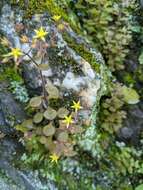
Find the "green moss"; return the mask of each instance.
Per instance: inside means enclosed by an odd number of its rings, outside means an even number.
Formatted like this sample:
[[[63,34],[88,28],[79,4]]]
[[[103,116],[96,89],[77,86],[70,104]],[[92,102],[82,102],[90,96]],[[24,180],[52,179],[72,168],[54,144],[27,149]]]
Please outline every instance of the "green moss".
[[[13,5],[17,5],[17,4],[21,7],[20,8],[25,10],[26,8],[25,16],[28,17],[34,14],[36,10],[36,13],[43,13],[41,12],[45,11],[45,1],[43,0],[39,1],[31,0],[28,1],[28,4],[26,4],[24,0],[21,0],[17,3],[17,1],[15,0],[11,0],[11,4]]]
[[[94,70],[98,73],[100,72],[100,66],[96,61],[92,53],[91,53],[87,50],[83,44],[77,44],[77,43],[73,38],[69,37],[67,33],[65,32],[64,31],[63,36],[64,40],[69,44],[67,45],[76,51],[76,52],[88,62],[90,63]]]
[[[22,82],[22,79],[17,70],[14,69],[16,68],[4,66],[2,69],[2,71],[0,73],[0,81],[8,80],[9,81],[15,81]]]
[[[71,24],[71,25],[76,31],[78,30],[77,26],[66,13],[64,9],[58,5],[58,1],[54,0],[39,0],[41,1],[30,0],[28,1],[28,5],[24,3],[24,0],[19,0],[17,4],[17,0],[11,0],[11,4],[16,5],[18,4],[21,8],[22,9],[26,10],[25,13],[25,17],[29,17],[36,13],[36,14],[45,12],[46,11],[52,15],[50,16],[57,15],[61,15],[62,18],[66,21]]]

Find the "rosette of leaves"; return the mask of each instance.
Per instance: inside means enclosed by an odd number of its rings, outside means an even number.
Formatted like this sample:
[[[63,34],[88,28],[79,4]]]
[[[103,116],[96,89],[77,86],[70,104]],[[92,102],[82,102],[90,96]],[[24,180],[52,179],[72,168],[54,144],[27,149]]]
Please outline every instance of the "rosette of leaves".
[[[122,92],[122,86],[118,83],[116,84],[114,84],[111,88],[111,92],[110,97],[106,98],[101,104],[101,109],[99,115],[100,124],[99,124],[103,130],[104,129],[107,132],[111,134],[116,133],[122,126],[123,119],[126,118],[126,112],[122,110],[122,108],[125,102],[124,103],[124,98]]]
[[[78,123],[77,119],[75,119],[75,123],[71,125],[68,129],[66,125],[63,121],[64,117],[69,115],[70,111],[64,107],[60,107],[56,109],[53,108],[48,105],[45,108],[44,97],[42,96],[32,97],[29,103],[29,106],[33,109],[35,113],[31,119],[26,120],[20,125],[16,126],[16,129],[24,133],[24,140],[29,143],[25,143],[29,146],[30,142],[34,138],[37,143],[42,146],[46,150],[52,153],[57,153],[58,155],[71,156],[75,155],[73,148],[75,144],[73,140],[73,136],[78,133],[82,133],[82,130]],[[46,85],[47,96],[47,100],[51,99],[50,98],[59,100],[58,99],[60,94],[58,88],[51,83],[49,83],[47,87]],[[30,146],[30,151],[34,147]],[[74,112],[70,114],[72,114],[74,117],[75,113]]]
[[[140,100],[140,98],[138,94],[134,89],[124,86],[119,83],[115,83],[117,84],[113,84],[111,88],[111,92],[110,97],[107,98],[102,102],[101,107],[101,111],[99,116],[100,118],[100,126],[106,131],[111,134],[115,132],[115,133],[122,127],[122,123],[123,121],[126,117],[126,112],[122,109],[123,105],[128,104],[135,104],[139,102]]]

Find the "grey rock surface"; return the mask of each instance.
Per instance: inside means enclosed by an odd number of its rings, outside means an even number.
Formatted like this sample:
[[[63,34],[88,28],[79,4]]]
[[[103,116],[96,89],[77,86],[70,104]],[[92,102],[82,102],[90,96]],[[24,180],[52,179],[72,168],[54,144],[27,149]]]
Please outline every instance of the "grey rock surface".
[[[28,65],[30,64],[27,64],[23,63],[22,66],[22,76],[24,80],[26,85],[29,92],[29,94],[33,95],[34,94],[40,95],[42,91],[42,88],[39,74],[38,70],[34,67]]]
[[[140,135],[143,131],[143,115],[142,102],[139,103],[135,105],[130,105],[129,108],[127,115],[127,119],[125,120],[123,125],[124,127],[120,130],[118,135],[120,139],[126,142],[130,142],[136,145],[139,143]]]
[[[22,122],[26,117],[26,115],[23,107],[15,100],[13,95],[9,92],[7,88],[8,88],[7,84],[3,82],[0,82],[0,131],[8,135],[13,134],[15,133],[14,126],[15,125]]]
[[[26,170],[22,170],[16,167],[15,164],[20,158],[20,156],[24,149],[20,143],[19,143],[15,140],[11,138],[5,138],[2,140],[0,140],[0,169],[5,172],[5,177],[3,174],[2,178],[0,174],[0,185],[2,182],[2,186],[0,186],[0,189],[3,185],[3,189],[1,190],[36,190],[57,190],[56,186],[52,182],[48,181],[42,182],[36,173]]]

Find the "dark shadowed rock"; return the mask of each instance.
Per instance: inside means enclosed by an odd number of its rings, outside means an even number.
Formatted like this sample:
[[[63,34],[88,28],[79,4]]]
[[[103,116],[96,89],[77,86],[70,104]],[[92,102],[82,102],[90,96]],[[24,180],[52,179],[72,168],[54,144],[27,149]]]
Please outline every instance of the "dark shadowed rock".
[[[123,127],[121,130],[121,132],[122,136],[126,139],[130,139],[133,135],[133,129],[127,127]]]
[[[16,124],[20,123],[26,118],[26,114],[25,114],[24,110],[20,104],[15,100],[13,95],[9,92],[7,88],[8,88],[6,83],[0,83],[0,131],[8,135],[13,134],[15,131],[13,127]]]
[[[140,5],[142,9],[143,7],[143,0],[140,0]]]
[[[35,94],[40,95],[42,91],[42,88],[39,74],[38,70],[34,67],[28,63],[29,64],[22,64],[22,75],[26,85],[28,89],[30,94],[32,95]]]
[[[134,144],[138,144],[140,138],[139,138],[141,133],[143,130],[143,110],[141,109],[142,105],[142,102],[141,102],[138,104],[134,105],[130,105],[129,108],[127,118],[124,122],[123,126],[125,126],[120,130],[118,135],[121,140],[128,142],[130,142]]]

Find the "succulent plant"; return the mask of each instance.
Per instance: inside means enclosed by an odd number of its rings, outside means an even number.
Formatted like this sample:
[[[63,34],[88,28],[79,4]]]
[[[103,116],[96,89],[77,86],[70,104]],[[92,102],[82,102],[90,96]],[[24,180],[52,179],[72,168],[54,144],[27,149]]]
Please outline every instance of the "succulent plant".
[[[45,149],[53,154],[57,154],[59,156],[71,156],[75,155],[74,148],[73,150],[74,144],[72,140],[72,136],[83,132],[83,131],[80,125],[77,124],[81,123],[79,118],[78,120],[77,112],[81,107],[79,101],[78,103],[74,102],[74,108],[72,105],[69,111],[67,108],[63,107],[59,107],[56,109],[48,105],[47,104],[45,108],[44,100],[44,96],[38,96],[30,99],[29,103],[29,107],[31,107],[35,113],[32,118],[24,121],[21,125],[16,125],[16,129],[24,133],[24,137],[23,137],[26,142],[28,142],[28,146],[29,148],[30,139],[33,140],[33,138],[45,148]],[[57,87],[50,83],[49,84],[49,88],[46,84],[46,89],[48,93],[47,96],[48,101],[52,96],[52,99],[57,99],[58,102],[59,95],[59,91]],[[30,150],[35,147],[30,146]],[[72,112],[71,109],[73,107],[74,110]],[[78,106],[78,110],[77,111],[77,106]]]
[[[122,110],[122,107],[124,104],[125,103],[124,98],[122,91],[122,86],[119,82],[118,84],[113,84],[111,88],[111,95],[110,99],[109,97],[104,100],[101,105],[101,112],[100,110],[101,115],[99,115],[100,120],[99,121],[100,124],[99,125],[107,132],[111,134],[116,133],[122,126],[123,119],[126,118],[126,112]]]

